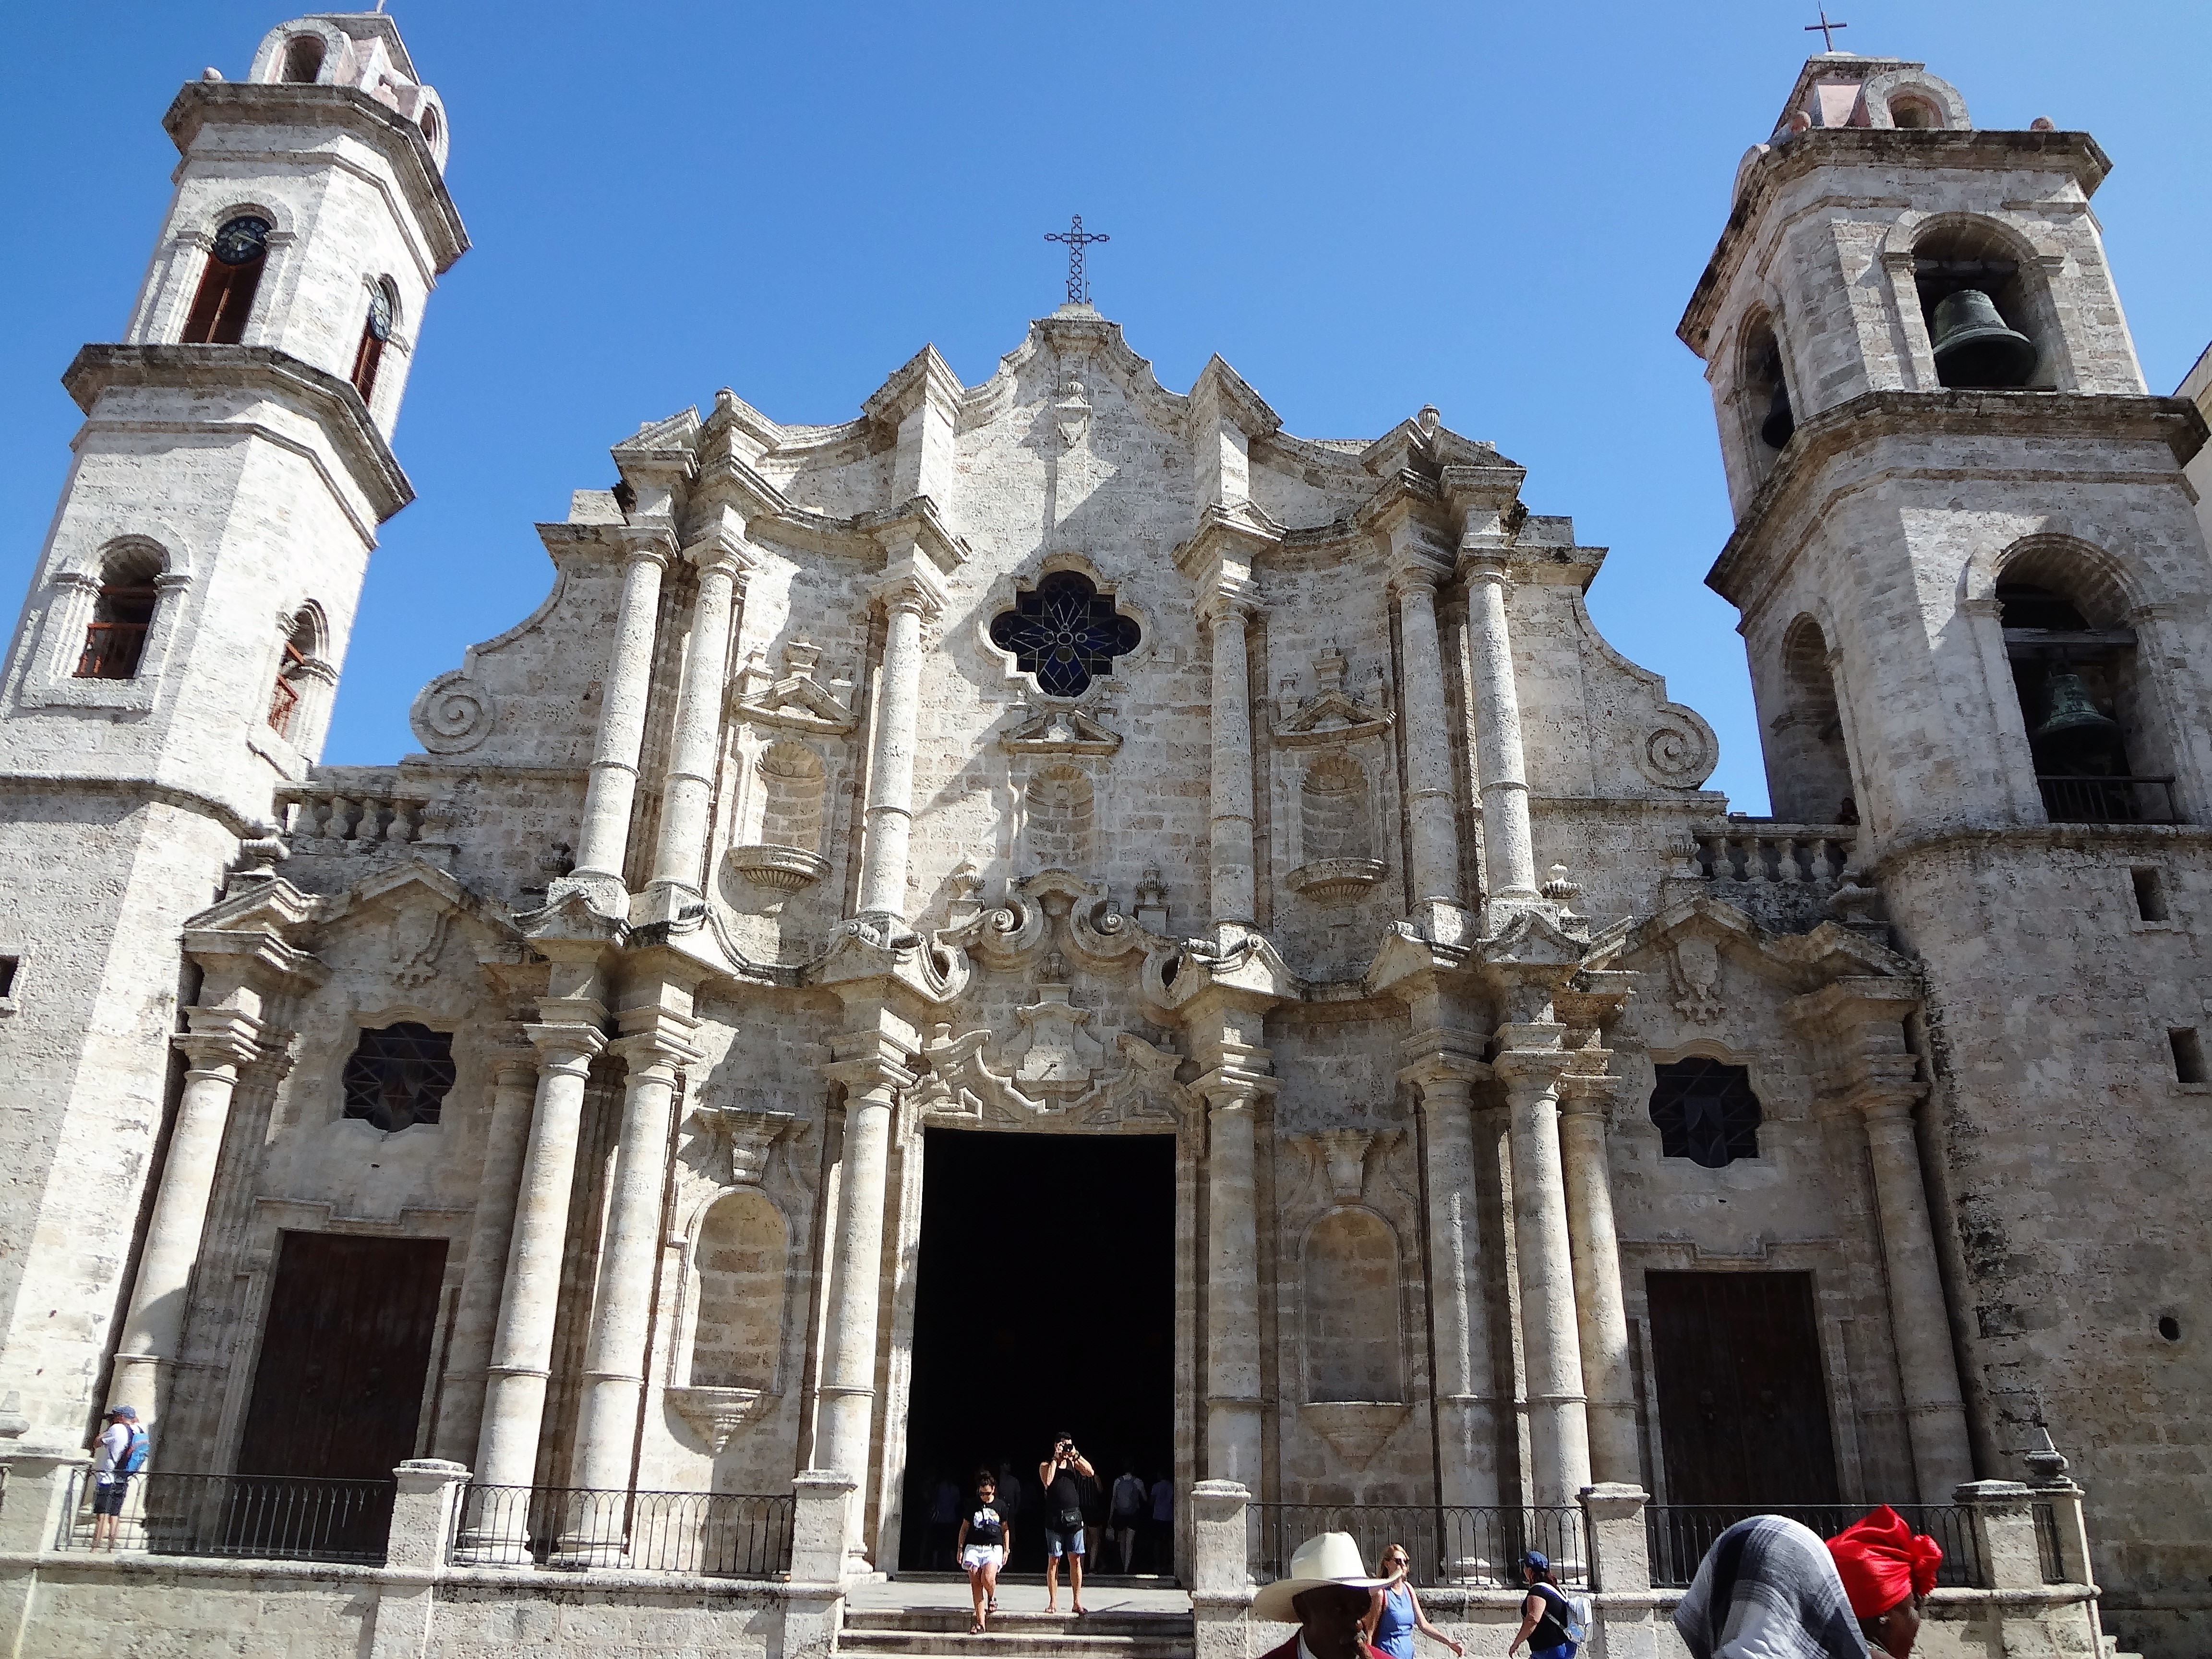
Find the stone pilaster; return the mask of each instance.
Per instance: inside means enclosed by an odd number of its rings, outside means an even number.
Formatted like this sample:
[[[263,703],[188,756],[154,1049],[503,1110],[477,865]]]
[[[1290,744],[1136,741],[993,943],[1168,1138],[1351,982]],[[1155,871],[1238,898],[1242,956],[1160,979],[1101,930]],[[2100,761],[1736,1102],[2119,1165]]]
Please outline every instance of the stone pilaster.
[[[623,908],[624,865],[650,691],[663,574],[674,552],[673,538],[664,529],[647,527],[625,532],[625,563],[611,657],[605,675],[574,872],[562,880],[594,895],[597,907],[611,914]]]
[[[721,714],[738,598],[751,561],[743,516],[723,506],[709,532],[684,550],[698,571],[698,583],[665,789],[652,882],[657,899],[648,911],[658,920],[672,919],[684,898],[701,898],[708,828],[721,735]]]
[[[1467,1056],[1437,1052],[1401,1072],[1419,1091],[1429,1229],[1428,1284],[1434,1357],[1439,1502],[1446,1505],[1494,1506],[1501,1501],[1497,1456],[1499,1437],[1495,1389],[1495,1360],[1481,1252],[1472,1097],[1476,1082],[1489,1076],[1489,1068]]]
[[[541,1003],[548,1021],[525,1028],[541,1058],[536,1101],[517,1198],[502,1299],[493,1342],[475,1470],[479,1485],[529,1486],[533,1481],[552,1352],[555,1321],[580,1124],[590,1063],[606,1044],[598,1022],[605,1017],[600,1005],[580,999]],[[483,1559],[498,1553],[488,1542]]]
[[[1211,854],[1210,884],[1216,942],[1226,949],[1255,925],[1256,901],[1252,741],[1247,630],[1259,611],[1246,586],[1218,590],[1206,598],[1200,615],[1211,639],[1212,666],[1210,737]]]
[[[483,1389],[501,1304],[537,1080],[537,1051],[519,1043],[499,1051],[491,1060],[493,1083],[483,1166],[470,1231],[447,1367],[448,1387],[457,1391],[451,1431],[441,1425],[440,1441],[444,1445],[450,1436],[472,1453],[482,1421]]]
[[[266,1033],[259,1020],[234,1009],[196,1007],[186,1011],[191,1030],[173,1039],[190,1063],[114,1364],[110,1400],[135,1406],[149,1433],[158,1424],[165,1402],[167,1372],[179,1355],[192,1269],[198,1259],[224,1133],[240,1072],[259,1055]]]
[[[1913,1119],[1913,1108],[1929,1091],[1905,1041],[1903,1022],[1919,1005],[1917,993],[1909,981],[1849,976],[1789,1002],[1784,1012],[1808,1038],[1820,1067],[1817,1085],[1828,1102],[1855,1112],[1863,1121],[1874,1179],[1881,1244],[1887,1268],[1893,1334],[1920,1502],[1942,1503],[1974,1472],[1948,1307]]]
[[[903,923],[906,913],[916,731],[924,623],[942,612],[942,587],[909,548],[905,557],[893,564],[874,590],[887,615],[887,636],[879,678],[858,908],[860,915],[880,925]]]
[[[1403,717],[1414,920],[1426,936],[1455,944],[1467,933],[1462,902],[1457,819],[1450,757],[1450,738],[1435,595],[1444,574],[1409,548],[1401,550],[1389,581],[1398,610],[1403,657]]]
[[[1637,1486],[1640,1474],[1635,1398],[1607,1146],[1607,1117],[1620,1079],[1582,1070],[1562,1074],[1559,1085],[1559,1136],[1584,1386],[1592,1474],[1596,1481],[1626,1487]],[[1577,1050],[1578,1065],[1607,1059],[1603,1051]]]
[[[816,1465],[854,1475],[871,1469],[885,1202],[894,1107],[900,1091],[911,1086],[915,1075],[885,1050],[832,1065],[828,1073],[847,1089],[845,1131],[836,1243],[828,1293],[818,1398]],[[866,1571],[866,1502],[855,1501],[849,1509],[846,1547],[854,1570]]]
[[[1571,1504],[1590,1480],[1590,1458],[1570,1228],[1559,1133],[1559,1079],[1571,1055],[1559,1045],[1564,1025],[1530,1023],[1500,1026],[1493,1068],[1504,1083],[1510,1115],[1516,1246],[1531,1449],[1528,1501],[1542,1505]]]
[[[642,1398],[655,1263],[664,1231],[663,1206],[673,1088],[681,1067],[700,1056],[687,1038],[698,1023],[688,1015],[689,992],[677,994],[685,1010],[654,1005],[624,1012],[619,1022],[626,1033],[610,1046],[629,1065],[622,1120],[584,1368],[584,1390],[572,1485],[595,1491],[629,1488]]]

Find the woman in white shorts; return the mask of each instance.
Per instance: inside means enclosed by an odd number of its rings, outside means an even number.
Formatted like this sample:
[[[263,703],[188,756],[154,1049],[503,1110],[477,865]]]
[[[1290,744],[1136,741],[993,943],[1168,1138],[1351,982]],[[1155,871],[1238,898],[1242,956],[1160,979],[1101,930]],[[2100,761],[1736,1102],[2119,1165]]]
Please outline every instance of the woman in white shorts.
[[[996,1483],[993,1474],[986,1468],[975,1474],[975,1504],[961,1522],[957,1540],[958,1560],[969,1578],[974,1610],[969,1635],[985,1633],[988,1613],[997,1610],[995,1591],[998,1574],[1009,1557],[1012,1540],[1011,1524],[996,1506]]]

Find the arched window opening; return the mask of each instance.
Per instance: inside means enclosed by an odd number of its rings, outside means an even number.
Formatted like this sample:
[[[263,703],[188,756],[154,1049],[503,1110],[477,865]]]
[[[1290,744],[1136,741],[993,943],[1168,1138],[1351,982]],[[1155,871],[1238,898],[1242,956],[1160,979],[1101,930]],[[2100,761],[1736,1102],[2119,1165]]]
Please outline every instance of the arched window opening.
[[[1054,767],[1035,777],[1025,793],[1025,833],[1030,860],[1037,869],[1056,869],[1080,874],[1091,865],[1096,793],[1089,778],[1071,767]]]
[[[299,714],[312,680],[312,663],[319,653],[319,642],[316,616],[311,608],[301,609],[283,647],[268,714],[268,725],[281,736],[295,739],[298,728],[305,726]]]
[[[1385,1222],[1369,1211],[1344,1207],[1315,1223],[1305,1241],[1304,1303],[1307,1396],[1311,1402],[1391,1402],[1405,1399],[1400,1336],[1399,1262],[1396,1239]]]
[[[265,264],[270,226],[265,218],[243,214],[224,222],[217,231],[185,325],[183,343],[236,344],[241,343],[247,319]]]
[[[773,1203],[757,1190],[739,1189],[714,1200],[701,1223],[693,1254],[695,1314],[688,1382],[696,1388],[773,1389],[781,1342],[787,1251],[785,1223]]]
[[[1741,405],[1748,427],[1765,450],[1778,451],[1785,447],[1795,432],[1796,421],[1787,387],[1778,342],[1771,325],[1763,319],[1753,328],[1743,349]]]
[[[418,1023],[403,1021],[386,1028],[364,1030],[343,1071],[344,1117],[365,1120],[379,1129],[392,1133],[418,1123],[434,1124],[439,1121],[443,1099],[456,1082],[451,1034],[437,1032]]]
[[[1906,97],[1893,97],[1887,106],[1893,125],[1898,128],[1911,130],[1941,129],[1944,124],[1941,113],[1931,105],[1922,100]]]
[[[1365,774],[1357,761],[1348,755],[1334,753],[1322,756],[1305,773],[1300,784],[1300,836],[1303,862],[1309,864],[1336,860],[1370,860],[1374,856]]]
[[[102,561],[98,592],[82,653],[74,673],[76,678],[122,680],[134,679],[141,665],[159,596],[153,580],[161,568],[161,556],[150,549],[128,548],[112,551]]]
[[[1923,236],[1914,248],[1917,292],[1930,340],[1938,380],[1948,389],[2014,389],[2049,384],[2042,362],[2049,321],[2025,280],[2015,250],[1990,228],[1955,225]]]
[[[1656,1084],[1650,1104],[1650,1116],[1662,1135],[1663,1157],[1688,1158],[1705,1168],[1720,1169],[1739,1159],[1759,1158],[1757,1133],[1763,1118],[1759,1103],[1750,1085],[1747,1069],[1700,1056],[1656,1066]]]
[[[422,111],[419,124],[426,143],[434,150],[439,141],[440,122],[435,106],[425,105]]]
[[[287,46],[281,77],[285,83],[310,84],[318,81],[325,61],[325,46],[321,36],[313,33],[303,33],[293,37]]]
[[[1014,608],[994,617],[988,631],[994,645],[1015,654],[1018,671],[1034,675],[1040,690],[1051,696],[1076,696],[1088,688],[1093,678],[1111,674],[1115,659],[1136,649],[1141,633],[1135,621],[1119,613],[1112,599],[1099,594],[1094,584],[1076,571],[1057,571],[1046,575],[1035,590],[1018,596]]]
[[[1784,708],[1770,725],[1770,781],[1777,815],[1786,821],[1819,825],[1855,822],[1856,805],[1838,701],[1827,661],[1828,647],[1818,623],[1808,616],[1798,618],[1785,635],[1782,657]]]
[[[386,276],[373,283],[363,328],[350,377],[365,404],[371,398],[386,343],[394,327],[398,314],[397,290],[391,278]]]
[[[763,789],[761,842],[817,854],[822,836],[826,777],[822,759],[804,743],[783,741],[769,747],[757,764]]]
[[[2054,823],[2173,822],[2172,776],[2138,767],[2136,734],[2148,728],[2136,669],[2135,635],[2128,627],[2097,627],[2073,600],[2047,586],[2015,580],[1997,585],[2005,645],[2046,815]]]

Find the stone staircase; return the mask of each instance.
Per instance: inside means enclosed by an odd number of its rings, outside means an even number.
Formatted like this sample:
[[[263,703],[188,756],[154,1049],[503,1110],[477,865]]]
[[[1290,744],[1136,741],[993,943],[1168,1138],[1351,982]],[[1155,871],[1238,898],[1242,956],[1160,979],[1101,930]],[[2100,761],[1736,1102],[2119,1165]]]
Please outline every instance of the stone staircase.
[[[1098,1611],[1078,1618],[1070,1614],[1006,1611],[994,1616],[987,1635],[969,1636],[969,1613],[965,1608],[917,1607],[890,1609],[848,1609],[839,1645],[841,1652],[884,1659],[898,1656],[968,1656],[968,1659],[1193,1659],[1194,1636],[1189,1612]]]

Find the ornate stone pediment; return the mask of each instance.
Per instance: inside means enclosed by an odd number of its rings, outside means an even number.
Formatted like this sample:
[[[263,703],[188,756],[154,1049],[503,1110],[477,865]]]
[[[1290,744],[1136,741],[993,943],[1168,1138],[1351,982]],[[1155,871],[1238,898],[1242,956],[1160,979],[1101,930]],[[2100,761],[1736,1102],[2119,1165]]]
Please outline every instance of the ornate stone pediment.
[[[772,680],[757,651],[749,659],[737,678],[732,714],[757,726],[825,735],[848,735],[858,723],[848,699],[841,699],[813,677],[821,655],[819,647],[801,639],[789,642],[783,650],[786,677]]]
[[[1297,747],[1346,743],[1380,736],[1391,727],[1395,717],[1389,709],[1362,699],[1344,689],[1347,663],[1342,653],[1331,646],[1316,661],[1316,691],[1310,696],[1295,702],[1287,695],[1279,700],[1279,715],[1272,732],[1277,743]]]
[[[1123,738],[1081,710],[1052,708],[1024,720],[1006,734],[1001,742],[1008,750],[1018,753],[1109,755],[1121,748]]]

